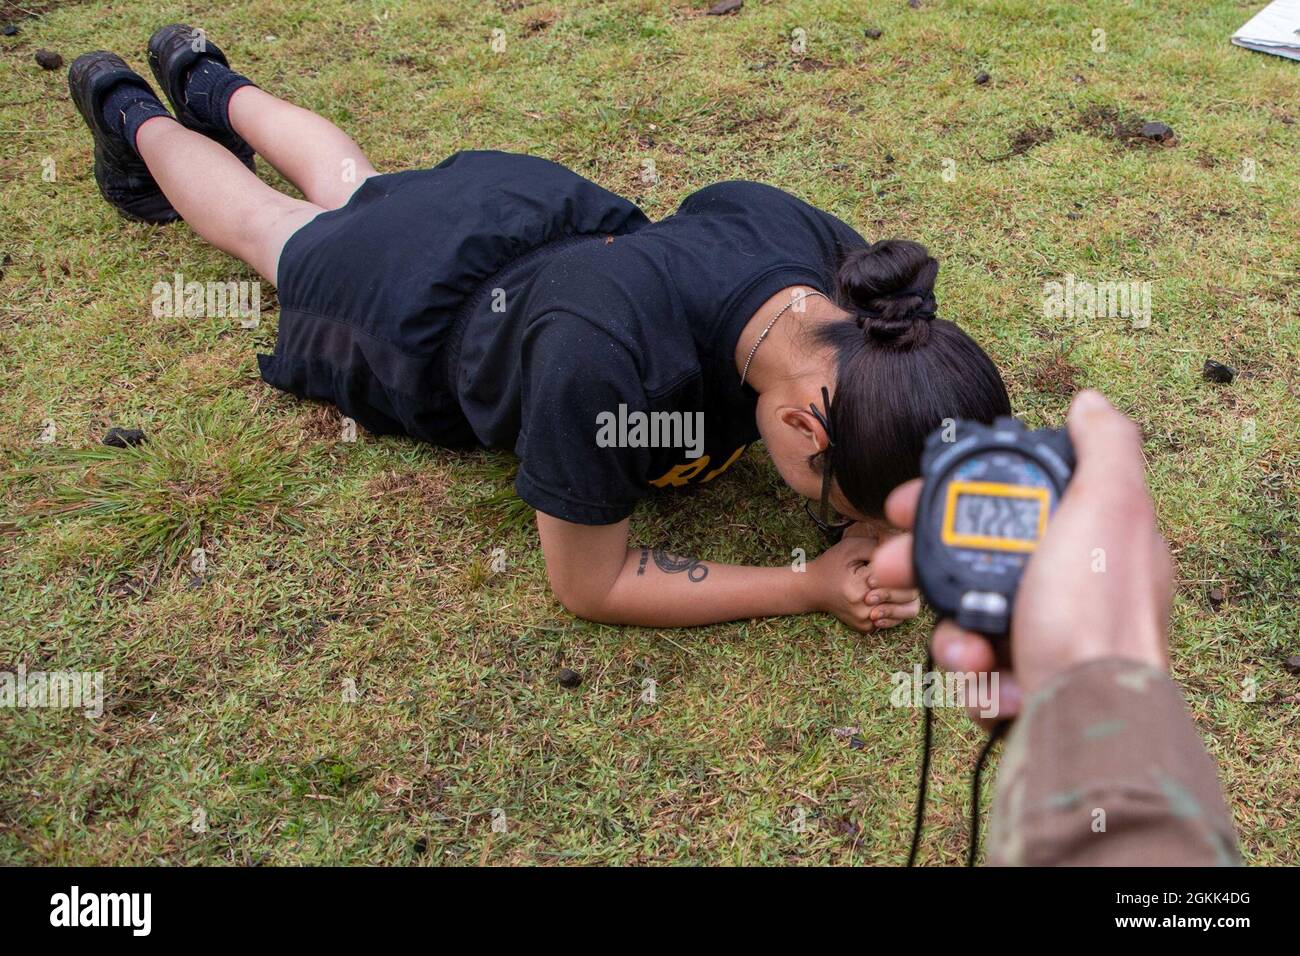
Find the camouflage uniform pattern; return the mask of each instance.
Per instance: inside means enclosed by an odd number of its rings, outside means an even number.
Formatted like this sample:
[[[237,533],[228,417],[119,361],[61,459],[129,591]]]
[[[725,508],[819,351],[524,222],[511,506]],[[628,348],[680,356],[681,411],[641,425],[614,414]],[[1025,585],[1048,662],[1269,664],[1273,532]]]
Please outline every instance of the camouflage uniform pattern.
[[[1239,865],[1235,832],[1212,764],[1175,683],[1163,672],[1131,660],[1112,658],[1079,665],[1028,699],[1014,725],[998,768],[997,791],[990,826],[988,862],[992,865]]]

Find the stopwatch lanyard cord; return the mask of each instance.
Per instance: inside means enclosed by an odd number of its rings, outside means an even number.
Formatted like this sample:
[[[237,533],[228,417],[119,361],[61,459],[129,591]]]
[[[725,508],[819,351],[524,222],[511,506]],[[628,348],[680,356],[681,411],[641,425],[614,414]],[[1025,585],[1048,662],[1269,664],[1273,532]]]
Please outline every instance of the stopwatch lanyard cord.
[[[923,746],[912,839],[907,862],[908,867],[914,866],[919,849],[924,822],[933,737],[933,707],[925,706],[923,698]],[[1009,725],[1009,721],[1001,721],[993,727],[977,758],[972,775],[970,823],[967,866],[974,866],[979,847],[980,791],[982,773],[988,757],[995,745],[1004,735]],[[934,671],[933,653],[927,650],[925,670],[928,675]]]
[[[922,699],[923,719],[923,746],[912,839],[907,864],[908,868],[914,866],[919,848],[924,821],[932,745],[933,721],[933,708],[924,705],[924,695]],[[926,661],[924,674],[932,673],[934,668],[933,653],[927,649]]]
[[[971,809],[967,866],[974,867],[978,855],[979,843],[981,776],[990,752],[1004,734],[1009,725],[1009,721],[999,721],[990,731],[988,738],[979,754],[973,771],[971,789]]]

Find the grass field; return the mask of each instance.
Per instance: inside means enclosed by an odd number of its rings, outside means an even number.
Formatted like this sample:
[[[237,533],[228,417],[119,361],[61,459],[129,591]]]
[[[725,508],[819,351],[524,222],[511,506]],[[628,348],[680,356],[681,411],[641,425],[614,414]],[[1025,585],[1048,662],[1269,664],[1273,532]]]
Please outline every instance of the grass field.
[[[1058,424],[1076,387],[1097,386],[1143,425],[1152,487],[1179,572],[1172,641],[1173,667],[1220,774],[1250,863],[1300,864],[1300,679],[1283,666],[1299,650],[1300,538],[1300,64],[1235,48],[1227,38],[1262,2],[790,2],[747,0],[738,16],[705,17],[703,0],[507,3],[406,0],[161,4],[3,2],[19,33],[0,39],[0,179],[3,183],[0,296],[0,669],[104,671],[105,715],[34,709],[0,711],[0,863],[900,863],[907,854],[921,715],[889,706],[890,675],[920,661],[929,620],[864,638],[821,616],[672,631],[602,627],[573,619],[550,597],[530,513],[511,493],[512,459],[495,453],[456,454],[363,433],[347,444],[336,412],[275,392],[261,382],[253,355],[275,342],[275,297],[255,330],[231,320],[154,317],[154,283],[257,278],[179,225],[157,228],[124,222],[97,195],[88,135],[66,93],[66,63],[87,49],[113,49],[142,71],[148,34],[171,19],[202,26],[258,84],[339,122],[384,171],[431,165],[462,147],[525,151],[555,159],[663,216],[693,190],[727,177],[770,181],[844,218],[869,237],[915,237],[941,258],[940,310],[965,325],[1003,367],[1017,412],[1033,424]],[[795,499],[757,449],[726,477],[687,499],[657,498],[633,519],[633,536],[713,559],[776,564],[815,542]],[[940,711],[926,863],[959,863],[976,730],[954,712]],[[1150,283],[1151,321],[1044,314],[1044,283],[1066,279]],[[110,425],[144,429],[150,441],[129,450],[99,444]],[[1136,135],[1141,119],[1168,123],[1177,138],[1157,144]],[[1201,379],[1207,357],[1238,369],[1230,386]],[[41,70],[36,50],[60,52],[65,69]],[[556,681],[566,666],[584,675],[576,690]],[[641,701],[645,679],[656,681],[657,703]]]

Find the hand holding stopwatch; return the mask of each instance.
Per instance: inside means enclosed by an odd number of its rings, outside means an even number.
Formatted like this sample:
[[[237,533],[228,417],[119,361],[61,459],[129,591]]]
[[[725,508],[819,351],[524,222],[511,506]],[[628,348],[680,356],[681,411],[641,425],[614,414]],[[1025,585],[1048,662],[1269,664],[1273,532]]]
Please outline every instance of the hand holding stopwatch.
[[[1008,634],[1017,590],[1027,562],[1045,534],[1050,515],[1058,505],[1075,467],[1073,448],[1065,430],[1046,429],[1030,431],[1014,418],[1002,417],[990,425],[957,420],[933,432],[927,440],[920,464],[923,482],[914,525],[913,562],[919,588],[940,617],[950,617],[961,627],[994,637]]]
[[[1000,417],[991,426],[955,419],[928,436],[921,460],[922,485],[914,522],[912,552],[915,578],[923,594],[939,616],[953,619],[958,626],[994,638],[1009,634],[1017,591],[1028,561],[1044,537],[1051,514],[1056,510],[1075,467],[1074,449],[1065,430],[1029,430],[1012,417]],[[975,765],[972,783],[970,838],[967,863],[972,866],[978,856],[979,780],[988,753],[1007,727],[1005,722],[996,723]],[[923,757],[909,865],[916,861],[923,823],[932,735],[932,708],[925,708]],[[927,656],[926,672],[933,671],[933,656]]]

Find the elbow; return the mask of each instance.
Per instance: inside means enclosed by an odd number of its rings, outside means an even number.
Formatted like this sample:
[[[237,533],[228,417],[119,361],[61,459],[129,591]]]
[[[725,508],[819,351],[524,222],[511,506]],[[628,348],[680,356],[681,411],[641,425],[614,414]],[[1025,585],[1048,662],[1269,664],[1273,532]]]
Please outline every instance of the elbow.
[[[610,612],[606,595],[595,593],[592,589],[575,586],[570,582],[559,582],[552,580],[551,585],[554,596],[567,611],[577,617],[594,622],[610,624],[619,623]]]
[[[608,624],[617,623],[606,613],[602,602],[593,599],[589,596],[580,594],[557,594],[556,597],[568,612],[579,618],[597,623],[604,623]]]

